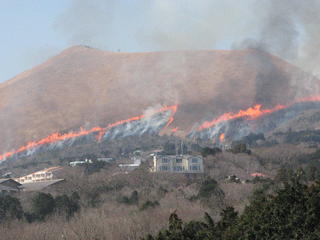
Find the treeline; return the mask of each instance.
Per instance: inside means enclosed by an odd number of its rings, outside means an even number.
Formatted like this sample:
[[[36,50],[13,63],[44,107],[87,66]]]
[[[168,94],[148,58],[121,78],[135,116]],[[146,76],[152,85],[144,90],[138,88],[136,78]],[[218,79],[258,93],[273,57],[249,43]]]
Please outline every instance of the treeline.
[[[215,222],[208,213],[205,213],[204,219],[200,221],[183,222],[178,216],[176,212],[172,213],[169,219],[168,228],[161,231],[155,235],[148,235],[142,240],[210,240],[257,240],[269,239],[312,240],[320,239],[320,182],[316,182],[313,185],[301,183],[301,174],[297,173],[294,178],[287,182],[283,182],[283,187],[277,190],[271,195],[261,191],[256,191],[249,204],[240,216],[232,207],[225,208],[221,213],[221,217],[219,221]]]
[[[48,193],[38,193],[31,199],[31,211],[25,211],[23,208],[19,199],[9,195],[0,195],[0,223],[7,221],[18,219],[19,220],[24,219],[30,223],[36,221],[43,221],[49,216],[55,214],[62,216],[64,216],[67,220],[73,216],[80,208],[80,198],[77,193],[73,193],[69,196],[64,194],[54,197]]]

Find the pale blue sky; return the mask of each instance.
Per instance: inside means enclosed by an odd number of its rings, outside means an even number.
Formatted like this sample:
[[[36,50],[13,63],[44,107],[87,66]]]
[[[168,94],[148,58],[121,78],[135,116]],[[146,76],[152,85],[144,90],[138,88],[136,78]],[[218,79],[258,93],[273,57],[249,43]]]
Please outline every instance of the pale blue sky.
[[[0,82],[7,80],[24,71],[41,63],[70,46],[82,44],[101,49],[115,51],[119,50],[132,52],[191,49],[231,49],[246,39],[258,39],[261,34],[261,29],[271,27],[265,21],[274,11],[265,11],[265,6],[270,2],[279,3],[274,0],[185,0],[0,0],[0,29],[1,33],[0,56]],[[263,37],[276,36],[286,30],[283,35],[285,39],[289,33],[289,38],[300,37],[295,31],[291,31],[292,25],[289,18],[288,24],[280,27],[271,34],[262,34]],[[280,44],[277,50],[280,52],[287,48],[286,39],[282,43],[284,47]],[[282,10],[276,14],[281,16],[286,14],[286,8]],[[274,43],[275,39],[271,37],[269,42]]]

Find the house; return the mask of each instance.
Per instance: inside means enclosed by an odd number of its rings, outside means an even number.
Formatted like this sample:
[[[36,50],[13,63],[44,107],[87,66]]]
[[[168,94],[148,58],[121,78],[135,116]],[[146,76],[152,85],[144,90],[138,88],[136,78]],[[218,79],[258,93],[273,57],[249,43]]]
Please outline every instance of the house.
[[[140,166],[143,160],[142,157],[142,152],[139,150],[137,150],[133,152],[133,156],[129,159],[134,163],[124,164],[120,164],[118,165],[121,170],[127,172],[132,171]]]
[[[0,179],[0,193],[2,194],[18,192],[22,190],[22,184],[10,178],[6,178],[8,179]]]
[[[112,162],[116,160],[113,158],[97,158],[97,161],[108,163],[111,163]]]
[[[41,182],[51,180],[55,179],[54,178],[54,172],[55,172],[62,169],[62,167],[58,166],[57,167],[53,167],[38,171],[22,177],[14,179],[18,182],[22,184],[29,183],[37,182]]]
[[[82,165],[87,164],[91,164],[94,162],[90,159],[86,159],[83,161],[74,161],[69,163],[69,165],[73,167]]]
[[[152,172],[164,172],[185,173],[203,173],[204,169],[203,166],[203,160],[201,156],[185,155],[159,155],[155,154],[153,157],[153,163]]]

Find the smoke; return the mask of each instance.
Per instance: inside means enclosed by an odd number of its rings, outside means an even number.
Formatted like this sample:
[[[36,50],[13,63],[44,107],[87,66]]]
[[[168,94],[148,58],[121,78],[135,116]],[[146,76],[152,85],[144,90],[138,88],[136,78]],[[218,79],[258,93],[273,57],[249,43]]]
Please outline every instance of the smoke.
[[[70,6],[65,12],[60,15],[55,24],[55,28],[64,35],[66,36],[70,44],[76,44],[87,45],[103,49],[108,47],[108,40],[110,32],[109,31],[111,27],[113,20],[114,16],[115,0],[95,0],[91,1],[83,0],[72,0]]]
[[[197,1],[189,0],[180,1],[164,0],[154,0],[149,5],[145,17],[147,20],[143,29],[139,32],[140,40],[145,43],[150,47],[160,50],[176,50],[199,49],[213,49],[229,39],[234,39],[238,36],[242,36],[247,32],[246,27],[249,22],[250,17],[246,19],[242,16],[250,16],[247,5],[254,1],[251,0],[246,1],[246,4],[234,4],[234,1],[228,0],[224,1],[208,0]]]
[[[140,46],[131,51],[178,50],[184,49],[249,48],[264,50],[276,55],[302,67],[309,72],[320,73],[320,69],[317,64],[320,58],[317,50],[320,46],[320,33],[318,29],[320,22],[320,0],[249,0],[239,1],[227,0],[223,1],[213,0],[204,0],[200,1],[188,0],[175,1],[169,0],[140,0],[133,3],[125,3],[121,1],[109,0],[72,0],[69,7],[56,21],[56,29],[67,37],[70,44],[83,44],[104,49],[108,48],[119,49],[119,42],[132,46]],[[131,35],[124,41],[121,37]],[[124,36],[123,32],[130,32]]]
[[[320,75],[320,69],[318,66],[320,56],[317,50],[320,46],[320,34],[318,28],[320,21],[320,16],[318,13],[320,9],[320,1],[316,0],[308,0],[304,1],[296,0],[284,0],[280,1],[276,0],[261,0],[252,5],[252,11],[258,16],[256,24],[257,34],[256,36],[251,36],[241,41],[237,41],[234,45],[237,48],[250,48],[263,50],[269,52],[287,60],[301,67],[306,71],[310,72],[316,75]]]

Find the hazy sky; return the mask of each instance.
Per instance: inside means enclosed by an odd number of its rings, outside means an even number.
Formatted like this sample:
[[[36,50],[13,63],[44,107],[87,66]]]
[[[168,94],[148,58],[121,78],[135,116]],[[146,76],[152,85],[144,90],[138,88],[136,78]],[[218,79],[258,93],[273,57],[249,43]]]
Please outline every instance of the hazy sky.
[[[0,60],[1,69],[0,74],[0,82],[7,80],[57,54],[69,46],[82,44],[105,50],[138,52],[139,51],[151,51],[193,49],[223,49],[242,48],[248,45],[261,47],[277,55],[295,62],[298,56],[302,55],[305,63],[314,63],[318,67],[318,54],[314,50],[320,42],[320,34],[318,34],[320,4],[320,0],[243,0],[239,1],[233,0],[0,0],[0,27],[1,31]],[[306,48],[303,42],[312,47]]]

